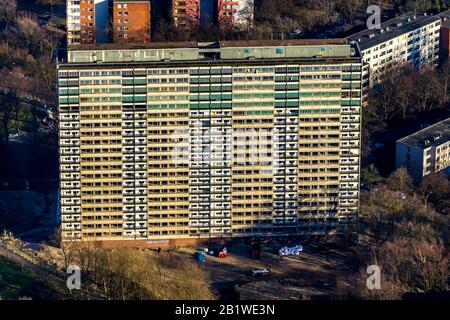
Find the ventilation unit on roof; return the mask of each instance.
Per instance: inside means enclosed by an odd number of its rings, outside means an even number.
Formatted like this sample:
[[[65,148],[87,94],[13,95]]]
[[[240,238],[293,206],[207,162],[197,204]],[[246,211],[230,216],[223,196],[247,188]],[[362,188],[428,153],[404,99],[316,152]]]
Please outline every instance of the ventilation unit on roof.
[[[371,38],[375,37],[375,34],[373,33],[371,34],[369,34],[369,38]]]
[[[442,138],[442,134],[436,134],[433,138],[434,141],[436,141]]]
[[[400,21],[398,24],[397,22],[397,27],[401,27],[403,25]]]
[[[425,146],[429,145],[431,141],[429,139],[425,139],[427,140],[424,140],[424,144]]]

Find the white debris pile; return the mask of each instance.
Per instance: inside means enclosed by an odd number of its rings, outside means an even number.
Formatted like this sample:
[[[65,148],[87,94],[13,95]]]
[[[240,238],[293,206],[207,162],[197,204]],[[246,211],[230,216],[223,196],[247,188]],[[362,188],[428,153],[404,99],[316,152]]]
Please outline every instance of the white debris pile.
[[[290,247],[286,246],[279,249],[279,254],[280,256],[299,255],[303,250],[303,246],[301,245],[297,245],[293,247]]]

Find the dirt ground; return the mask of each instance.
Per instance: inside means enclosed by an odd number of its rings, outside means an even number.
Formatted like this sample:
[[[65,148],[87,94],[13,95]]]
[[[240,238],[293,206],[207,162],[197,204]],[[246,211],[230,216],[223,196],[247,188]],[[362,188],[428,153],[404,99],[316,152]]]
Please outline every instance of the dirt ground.
[[[225,245],[230,255],[224,259],[208,255],[204,266],[210,273],[213,288],[217,291],[220,299],[237,299],[241,298],[239,291],[240,286],[245,290],[246,299],[250,295],[249,288],[254,286],[254,282],[263,282],[260,287],[267,286],[267,282],[273,282],[273,287],[280,288],[287,281],[291,287],[294,280],[295,285],[311,293],[319,291],[323,294],[333,295],[335,290],[337,278],[351,286],[354,275],[358,269],[358,255],[352,247],[347,248],[335,243],[298,243],[303,245],[304,249],[299,256],[279,257],[278,251],[285,243],[272,241],[261,245],[261,258],[257,260],[251,258],[250,244],[236,242]],[[272,272],[271,276],[254,278],[251,274],[251,269],[269,268]],[[195,247],[178,249],[184,254],[192,255],[201,248]],[[255,294],[259,299],[264,297],[256,285]],[[274,299],[274,292],[268,292],[267,296]],[[281,291],[279,299],[286,299]]]

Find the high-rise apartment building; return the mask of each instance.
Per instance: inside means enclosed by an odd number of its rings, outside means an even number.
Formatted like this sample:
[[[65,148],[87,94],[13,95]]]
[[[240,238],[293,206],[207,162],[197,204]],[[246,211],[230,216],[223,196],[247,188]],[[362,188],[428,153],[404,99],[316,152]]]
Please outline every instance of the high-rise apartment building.
[[[450,117],[431,126],[412,134],[397,141],[396,146],[396,168],[405,167],[416,181],[419,181],[427,175],[439,172],[450,172]]]
[[[101,44],[114,42],[125,43],[146,43],[150,41],[150,32],[151,10],[150,0],[67,0],[67,41],[69,46],[75,45],[92,44]]]
[[[344,234],[352,232],[358,213],[359,191],[361,96],[361,61],[358,51],[342,40],[287,40],[212,43],[149,44],[140,46],[106,45],[95,49],[81,47],[68,51],[68,56],[58,62],[60,129],[60,159],[62,234],[64,240],[98,241],[104,245],[150,245],[154,243],[188,244],[201,239],[260,236]]]
[[[98,42],[102,43],[107,41],[108,37],[109,0],[67,0],[67,39],[68,45],[87,44]]]
[[[151,11],[151,7],[150,0],[113,0],[113,15],[114,43],[147,43],[150,41]]]
[[[217,16],[218,24],[220,28],[243,28],[253,24],[254,14],[254,0],[215,0],[217,4]]]
[[[365,30],[346,38],[351,42],[357,43],[359,45],[364,66],[363,69],[363,90],[366,95],[371,86],[380,82],[387,71],[407,63],[418,69],[425,65],[437,65],[439,57],[439,37],[441,18],[437,15],[434,16],[425,14],[409,13],[381,24],[381,29]]]
[[[200,23],[201,9],[201,0],[171,0],[171,14],[173,22],[176,27],[188,27],[197,25]]]

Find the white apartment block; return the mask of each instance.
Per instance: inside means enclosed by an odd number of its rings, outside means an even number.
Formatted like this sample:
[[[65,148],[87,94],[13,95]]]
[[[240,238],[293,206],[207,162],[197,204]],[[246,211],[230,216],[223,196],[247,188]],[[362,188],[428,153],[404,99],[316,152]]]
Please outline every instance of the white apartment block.
[[[67,41],[69,45],[81,42],[80,41],[80,33],[81,29],[80,20],[80,0],[68,0],[66,9],[67,13]]]
[[[396,168],[405,167],[416,181],[420,181],[425,176],[432,173],[443,172],[448,172],[450,168],[450,118],[444,120],[397,141],[396,150]]]
[[[384,73],[391,68],[400,66],[407,63],[418,69],[426,65],[437,65],[439,57],[439,48],[440,26],[441,17],[437,15],[433,16],[427,14],[409,13],[381,24],[381,29],[369,30],[368,29],[355,34],[347,38],[348,42],[357,43],[360,49],[363,62],[363,89],[366,94],[369,88],[382,80]]]

